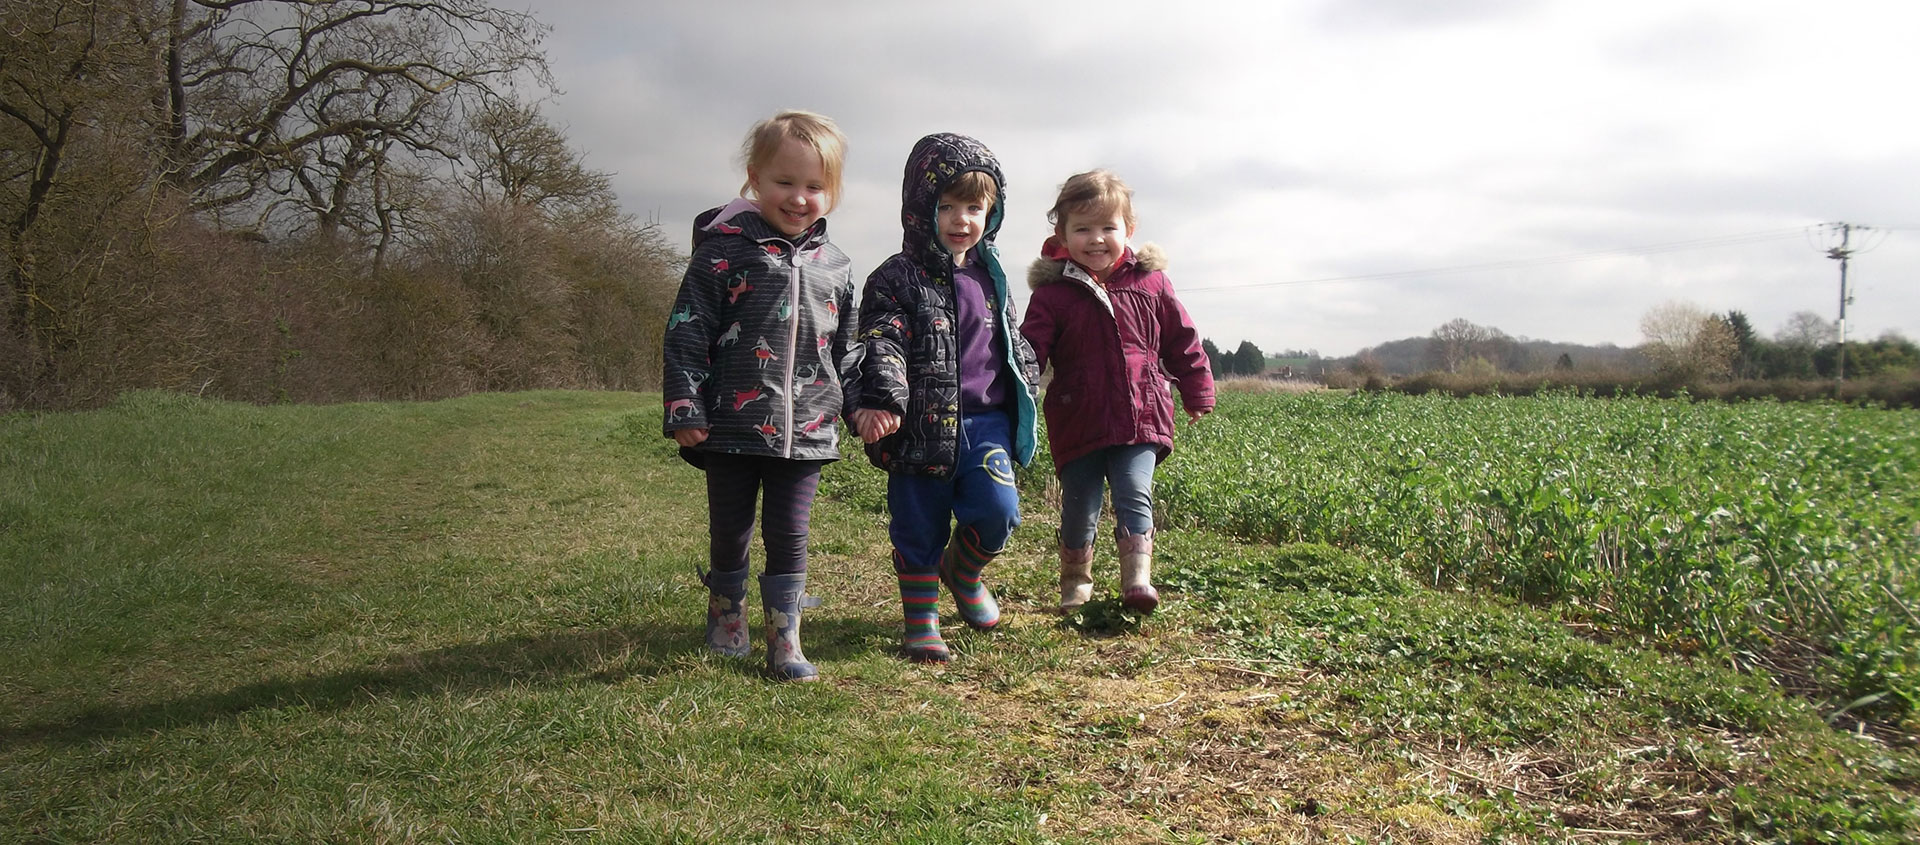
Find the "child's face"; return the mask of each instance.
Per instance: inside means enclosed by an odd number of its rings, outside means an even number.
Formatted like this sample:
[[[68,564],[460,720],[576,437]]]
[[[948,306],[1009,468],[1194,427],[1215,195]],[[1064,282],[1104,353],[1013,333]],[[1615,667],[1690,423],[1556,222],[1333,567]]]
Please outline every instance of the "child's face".
[[[940,199],[936,210],[937,234],[942,246],[952,254],[956,265],[964,265],[966,253],[981,241],[986,229],[990,205],[983,200],[962,200],[952,194],[945,194]]]
[[[1062,233],[1069,254],[1074,261],[1097,274],[1103,274],[1114,266],[1123,255],[1133,232],[1118,209],[1107,212],[1092,211],[1072,212],[1067,216]]]
[[[763,167],[748,167],[749,183],[759,203],[761,216],[778,231],[789,236],[801,235],[825,214],[831,199],[826,187],[826,178],[820,157],[811,147],[798,140],[789,138],[783,142],[777,153]]]

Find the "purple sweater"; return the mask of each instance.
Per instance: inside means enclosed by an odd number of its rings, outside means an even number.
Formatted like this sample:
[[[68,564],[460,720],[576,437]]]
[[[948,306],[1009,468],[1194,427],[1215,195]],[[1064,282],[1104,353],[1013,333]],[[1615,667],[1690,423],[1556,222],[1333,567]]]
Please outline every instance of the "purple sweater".
[[[955,267],[954,284],[958,324],[960,391],[963,414],[1000,409],[1005,400],[1008,382],[996,313],[1001,304],[992,301],[988,292],[993,288],[977,261],[970,258],[966,267]]]

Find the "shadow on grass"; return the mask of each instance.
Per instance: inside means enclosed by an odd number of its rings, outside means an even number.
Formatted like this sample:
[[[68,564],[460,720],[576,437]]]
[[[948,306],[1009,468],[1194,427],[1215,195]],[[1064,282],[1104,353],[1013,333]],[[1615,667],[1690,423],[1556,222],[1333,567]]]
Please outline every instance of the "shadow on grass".
[[[620,683],[629,679],[658,677],[705,655],[702,623],[682,625],[640,624],[593,630],[568,630],[454,645],[417,653],[392,655],[378,665],[326,674],[267,680],[171,700],[94,708],[65,719],[0,729],[0,749],[29,744],[62,745],[214,722],[255,710],[292,706],[329,711],[376,699],[403,699],[449,692],[474,692],[509,686],[557,686],[573,683]],[[846,658],[866,649],[858,644],[878,630],[872,622],[831,619],[809,620],[802,635],[820,645],[806,649],[813,660]],[[752,657],[724,662],[743,676],[762,676],[765,649],[756,632]]]
[[[1088,601],[1077,610],[1062,617],[1058,623],[1063,628],[1080,632],[1084,636],[1099,638],[1122,636],[1138,633],[1145,616],[1135,611],[1126,608],[1117,597],[1103,597]]]

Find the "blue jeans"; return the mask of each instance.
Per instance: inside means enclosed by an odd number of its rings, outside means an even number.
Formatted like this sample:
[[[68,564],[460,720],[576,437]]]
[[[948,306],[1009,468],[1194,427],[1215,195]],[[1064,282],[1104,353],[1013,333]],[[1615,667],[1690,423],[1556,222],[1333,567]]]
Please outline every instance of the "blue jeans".
[[[1018,496],[1009,449],[1011,432],[1009,418],[1001,411],[962,418],[959,456],[950,479],[914,475],[892,474],[888,478],[889,536],[909,571],[933,571],[952,536],[953,524],[976,531],[980,550],[995,555],[1004,549],[1013,529],[1020,524]]]
[[[1060,543],[1065,548],[1082,549],[1092,546],[1106,486],[1110,486],[1116,521],[1116,535],[1150,535],[1153,531],[1152,484],[1158,448],[1150,443],[1106,447],[1076,459],[1059,470],[1062,493]]]

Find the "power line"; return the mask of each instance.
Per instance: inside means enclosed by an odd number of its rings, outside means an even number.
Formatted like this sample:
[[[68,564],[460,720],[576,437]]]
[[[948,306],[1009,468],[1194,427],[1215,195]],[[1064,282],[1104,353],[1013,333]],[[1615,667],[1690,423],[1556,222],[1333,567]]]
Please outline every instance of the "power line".
[[[1815,227],[1799,227],[1637,246],[1595,250],[1558,255],[1416,270],[1228,285],[1181,287],[1182,295],[1190,293],[1341,282],[1382,280],[1464,272],[1513,269],[1576,262],[1606,257],[1647,255],[1686,250],[1749,244],[1804,236]]]

